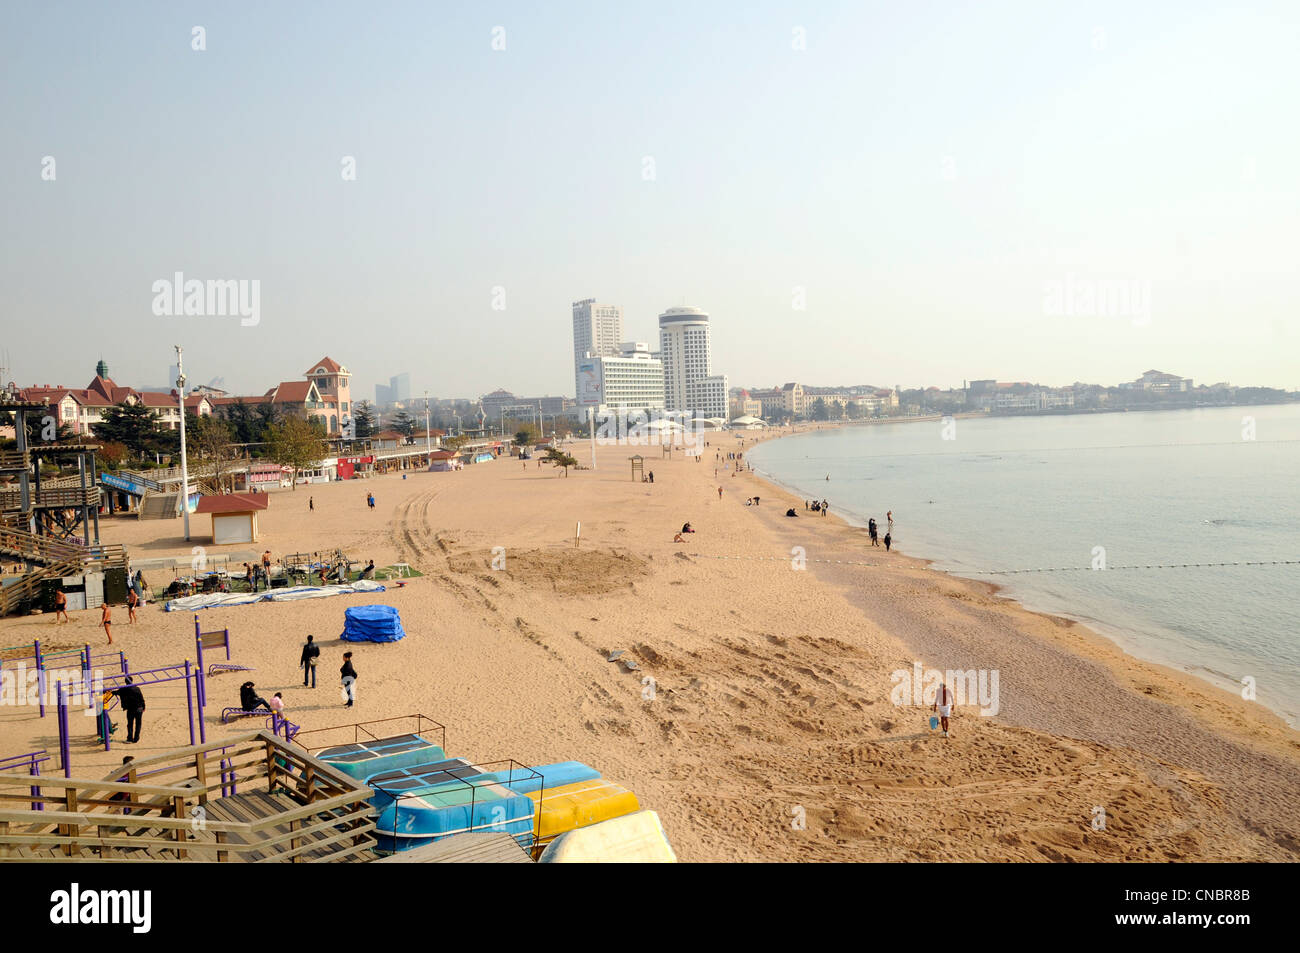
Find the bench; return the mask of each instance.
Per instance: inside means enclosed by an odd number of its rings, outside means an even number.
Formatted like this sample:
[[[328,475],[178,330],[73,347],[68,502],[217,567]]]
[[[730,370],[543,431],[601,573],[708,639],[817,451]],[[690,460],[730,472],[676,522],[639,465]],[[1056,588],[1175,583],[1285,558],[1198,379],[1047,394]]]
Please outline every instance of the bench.
[[[223,709],[220,717],[221,723],[227,723],[232,720],[245,717],[260,716],[264,716],[270,713],[265,709],[261,708],[250,710],[232,707]]]
[[[212,663],[208,665],[207,673],[207,677],[211,678],[218,674],[230,672],[255,671],[253,667],[241,665],[233,663]]]

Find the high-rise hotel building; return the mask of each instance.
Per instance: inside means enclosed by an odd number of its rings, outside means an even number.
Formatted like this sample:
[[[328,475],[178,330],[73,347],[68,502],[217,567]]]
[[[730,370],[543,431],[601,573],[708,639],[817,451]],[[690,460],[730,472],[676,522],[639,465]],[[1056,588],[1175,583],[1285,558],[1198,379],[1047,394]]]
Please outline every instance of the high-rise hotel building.
[[[580,393],[579,374],[579,363],[588,357],[619,356],[620,344],[623,340],[623,313],[622,306],[598,303],[595,298],[573,302],[573,343],[575,386],[575,394]]]
[[[663,365],[665,404],[668,412],[693,412],[695,416],[728,419],[728,383],[725,375],[711,375],[709,316],[698,308],[673,307],[660,314],[660,359]]]

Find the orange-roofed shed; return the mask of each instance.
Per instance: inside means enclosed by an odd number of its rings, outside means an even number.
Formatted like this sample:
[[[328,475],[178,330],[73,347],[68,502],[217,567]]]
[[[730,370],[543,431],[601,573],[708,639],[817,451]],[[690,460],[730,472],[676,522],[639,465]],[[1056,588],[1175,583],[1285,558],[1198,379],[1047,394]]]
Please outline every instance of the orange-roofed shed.
[[[215,545],[221,545],[256,542],[258,535],[258,512],[267,509],[270,499],[264,494],[228,494],[201,497],[197,505],[195,513],[209,513],[212,517],[212,540]]]

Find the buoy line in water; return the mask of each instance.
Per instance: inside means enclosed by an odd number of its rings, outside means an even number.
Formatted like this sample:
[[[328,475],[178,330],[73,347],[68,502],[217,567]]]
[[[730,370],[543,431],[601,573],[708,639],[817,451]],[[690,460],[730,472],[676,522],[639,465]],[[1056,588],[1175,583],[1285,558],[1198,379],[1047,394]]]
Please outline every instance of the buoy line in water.
[[[1243,561],[1172,564],[1137,564],[1101,567],[1079,566],[986,570],[962,569],[952,570],[961,574],[980,575],[993,575],[1093,571],[1155,570],[1174,569],[1242,567],[1289,565],[1300,565],[1300,559],[1295,560]],[[761,561],[798,561],[804,563],[819,563],[880,568],[881,564],[859,561],[810,558],[792,555],[774,556],[730,555],[687,553],[691,558],[710,558],[724,560]]]

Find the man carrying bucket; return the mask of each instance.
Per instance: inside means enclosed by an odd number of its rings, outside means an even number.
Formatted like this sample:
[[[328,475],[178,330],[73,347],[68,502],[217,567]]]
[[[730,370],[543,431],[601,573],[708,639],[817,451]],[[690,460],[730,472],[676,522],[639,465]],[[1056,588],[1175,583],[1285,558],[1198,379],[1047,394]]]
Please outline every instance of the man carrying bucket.
[[[944,737],[949,737],[949,721],[953,699],[953,695],[944,682],[942,682],[936,692],[935,702],[932,706],[932,711],[938,711],[940,719]]]

